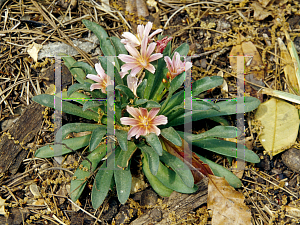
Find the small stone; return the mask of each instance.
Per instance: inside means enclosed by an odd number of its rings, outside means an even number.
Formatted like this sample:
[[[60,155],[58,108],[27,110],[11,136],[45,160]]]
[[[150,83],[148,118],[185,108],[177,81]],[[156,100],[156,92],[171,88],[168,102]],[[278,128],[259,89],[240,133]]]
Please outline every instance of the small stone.
[[[150,217],[152,217],[154,221],[159,222],[162,220],[162,212],[158,209],[153,209],[150,214]]]
[[[153,190],[149,189],[147,190],[145,190],[142,194],[140,204],[142,206],[144,206],[149,205],[147,206],[155,205],[157,201],[158,197],[156,193]]]
[[[300,150],[293,148],[286,151],[286,152],[282,154],[282,160],[287,167],[293,171],[297,173],[299,173],[300,169]]]

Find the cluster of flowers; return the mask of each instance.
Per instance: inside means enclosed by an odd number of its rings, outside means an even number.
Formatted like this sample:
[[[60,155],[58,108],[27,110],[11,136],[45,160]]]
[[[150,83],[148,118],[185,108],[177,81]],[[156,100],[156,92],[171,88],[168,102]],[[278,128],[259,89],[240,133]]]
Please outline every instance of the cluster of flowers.
[[[163,57],[162,53],[168,43],[173,37],[166,37],[156,42],[152,42],[155,35],[161,33],[163,29],[158,29],[151,34],[150,33],[153,24],[149,21],[146,26],[138,25],[137,30],[137,36],[129,32],[124,32],[121,36],[125,38],[121,40],[129,54],[131,55],[121,54],[117,57],[125,63],[121,68],[120,75],[122,79],[130,70],[130,73],[127,77],[127,84],[129,89],[137,96],[136,92],[137,88],[142,81],[138,79],[138,75],[145,69],[154,74],[155,72],[155,67],[150,63]],[[127,111],[135,118],[123,117],[121,119],[121,124],[133,126],[128,133],[128,141],[134,136],[138,138],[142,135],[146,135],[150,133],[154,133],[158,136],[160,132],[157,125],[167,124],[167,117],[163,115],[155,116],[159,113],[159,108],[152,108],[149,113],[148,110],[144,108],[136,108],[127,106]],[[173,56],[172,60],[167,56],[164,57],[168,70],[167,78],[171,80],[178,75],[192,67],[192,63],[188,62],[182,62],[180,59],[180,54],[176,51]],[[100,63],[98,63],[94,66],[98,75],[87,74],[87,78],[94,80],[96,83],[91,85],[91,91],[95,89],[101,89],[102,93],[106,93],[106,87],[113,84],[113,82],[103,69]],[[155,49],[156,46],[156,53],[152,54]]]

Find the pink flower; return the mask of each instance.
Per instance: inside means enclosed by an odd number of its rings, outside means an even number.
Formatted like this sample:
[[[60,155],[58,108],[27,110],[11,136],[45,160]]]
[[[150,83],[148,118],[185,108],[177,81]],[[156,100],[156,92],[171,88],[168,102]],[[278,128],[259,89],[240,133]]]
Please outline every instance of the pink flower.
[[[122,78],[127,74],[130,69],[131,71],[130,75],[134,77],[137,73],[138,73],[144,68],[154,74],[155,70],[155,68],[150,62],[154,61],[164,56],[160,53],[156,53],[152,55],[151,55],[155,48],[156,44],[156,43],[150,43],[147,49],[147,39],[148,38],[144,37],[141,44],[141,48],[140,53],[133,47],[130,45],[125,45],[125,47],[131,55],[121,54],[119,54],[118,58],[127,64],[122,65],[120,74]]]
[[[91,84],[90,89],[92,91],[95,89],[102,89],[100,90],[104,93],[106,93],[106,87],[109,85],[113,85],[114,83],[106,73],[105,75],[105,72],[100,63],[96,63],[95,66],[95,70],[96,68],[97,75],[89,74],[86,76],[87,78],[92,80],[98,83]]]
[[[190,62],[186,62],[186,63],[181,61],[180,58],[180,54],[177,52],[175,52],[173,56],[172,62],[170,58],[171,57],[165,56],[164,59],[167,65],[167,67],[169,71],[171,80],[175,77],[180,74],[184,71],[186,71],[192,67],[192,63]]]
[[[163,31],[161,30],[163,29],[158,29],[155,31],[150,35],[149,34],[152,28],[152,23],[150,22],[148,22],[144,28],[144,25],[138,25],[137,30],[137,35],[135,35],[129,32],[125,32],[121,35],[126,39],[121,39],[121,43],[125,44],[123,45],[129,44],[133,46],[133,47],[137,47],[140,46],[144,37],[147,37],[147,44],[153,37],[153,36]]]
[[[127,76],[127,85],[129,89],[133,92],[136,97],[137,97],[136,90],[137,92],[137,87],[141,84],[142,80],[140,80],[139,84],[138,82],[138,78],[130,76]]]
[[[152,108],[149,113],[146,108],[136,108],[127,106],[127,110],[129,114],[130,114],[135,118],[123,117],[121,119],[121,124],[125,125],[129,125],[133,127],[129,130],[127,139],[129,140],[134,136],[135,136],[137,140],[142,134],[144,136],[150,133],[155,133],[158,137],[160,134],[160,129],[156,126],[158,125],[167,124],[167,117],[163,115],[156,116],[160,109],[158,108]]]
[[[157,40],[156,44],[157,43],[156,53],[163,53],[163,52],[167,45],[170,40],[171,42],[172,37],[167,37],[167,36],[162,39],[160,40]]]

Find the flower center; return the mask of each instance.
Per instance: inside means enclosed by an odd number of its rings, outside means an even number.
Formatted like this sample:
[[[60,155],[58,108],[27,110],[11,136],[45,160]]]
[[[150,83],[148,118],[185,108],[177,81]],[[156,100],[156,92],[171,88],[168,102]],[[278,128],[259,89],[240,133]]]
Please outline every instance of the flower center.
[[[139,116],[140,122],[142,125],[147,126],[149,125],[149,122],[147,117],[143,117]]]

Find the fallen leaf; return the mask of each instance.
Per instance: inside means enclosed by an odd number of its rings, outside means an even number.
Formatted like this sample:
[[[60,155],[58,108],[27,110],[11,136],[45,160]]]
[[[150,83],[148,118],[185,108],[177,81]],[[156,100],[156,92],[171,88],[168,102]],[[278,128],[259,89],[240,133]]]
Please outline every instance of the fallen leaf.
[[[224,178],[211,175],[209,175],[208,192],[207,205],[208,209],[211,209],[213,213],[212,220],[212,225],[246,225],[251,224],[251,213],[248,207],[245,205],[244,200],[245,198],[243,194],[237,191],[232,187],[228,183]]]
[[[255,46],[252,42],[248,41],[244,41],[244,37],[243,36],[239,34],[238,37],[238,42],[241,42],[241,44],[232,47],[229,58],[230,64],[233,70],[237,72],[238,65],[237,64],[237,56],[244,56],[246,61],[245,65],[246,71],[244,71],[245,77],[245,79],[260,86],[265,86],[263,81],[264,79],[264,75],[265,71],[261,68],[263,68],[263,63],[260,55]],[[261,89],[257,87],[257,86],[246,83],[245,84],[244,88],[246,93],[250,93],[251,96],[256,97],[262,102],[263,98],[262,94],[257,90]]]
[[[189,149],[188,143],[183,139],[181,138],[182,142],[182,146],[177,146],[170,142],[164,138],[162,138],[163,141],[166,148],[169,153],[175,156],[185,163],[190,169],[193,175],[195,184],[202,180],[204,176],[208,176],[209,174],[213,175],[213,173],[209,166],[201,161],[199,157],[193,152]]]
[[[263,20],[269,16],[272,16],[272,13],[263,8],[258,2],[253,2],[252,5],[251,5],[254,10],[254,16],[253,16],[255,20],[259,20],[257,21]]]
[[[35,62],[37,62],[38,58],[38,52],[42,49],[42,45],[40,44],[36,44],[34,41],[32,44],[28,45],[27,50],[28,54],[32,57]]]
[[[126,10],[130,14],[125,17],[128,18],[129,21],[133,21],[134,22],[130,22],[132,27],[132,29],[135,33],[137,29],[137,24],[138,26],[136,19],[139,17],[143,17],[145,18],[149,16],[149,13],[146,2],[143,0],[128,0],[126,4]]]
[[[269,4],[270,0],[259,0],[259,3],[264,7],[265,7]]]
[[[284,208],[286,212],[286,214],[293,217],[300,218],[300,209],[295,207],[289,206],[284,206]]]
[[[294,93],[295,90],[297,94],[299,91],[299,86],[295,70],[293,66],[293,62],[291,56],[288,51],[281,38],[278,38],[278,40],[281,56],[285,61],[284,62],[285,64],[284,69],[284,73],[287,80],[293,89],[294,90],[289,90],[290,93]]]
[[[32,183],[29,187],[29,188],[31,192],[35,198],[40,198],[41,196],[39,189],[36,183]]]
[[[298,110],[292,105],[282,100],[271,98],[271,99],[259,105],[254,119],[260,121],[262,126],[262,130],[259,135],[259,139],[265,150],[269,155],[273,156],[283,151],[291,146],[295,143],[298,133],[299,125],[299,121]]]
[[[0,196],[0,215],[4,215],[7,219],[8,215],[8,214],[5,209],[5,202],[6,200],[1,198]]]

